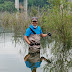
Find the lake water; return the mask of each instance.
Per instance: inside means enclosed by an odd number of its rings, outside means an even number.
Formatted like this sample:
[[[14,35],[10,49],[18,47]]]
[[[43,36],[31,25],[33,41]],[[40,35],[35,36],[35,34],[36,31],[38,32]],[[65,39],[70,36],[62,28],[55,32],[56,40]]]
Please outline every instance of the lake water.
[[[24,43],[23,39],[19,39],[19,42],[15,43],[15,40],[13,36],[14,36],[14,33],[1,33],[0,36],[0,72],[31,72],[31,69],[26,67],[26,65],[24,61],[24,57],[28,54],[28,46]],[[52,56],[50,52],[50,50],[48,47],[44,49],[41,49],[40,54],[40,58],[42,56],[49,59],[49,58],[53,57]],[[43,68],[47,63],[47,62],[43,60],[39,68],[38,67],[36,72],[43,72]],[[72,72],[72,70],[70,67],[69,72]],[[50,47],[52,46],[51,44]]]
[[[26,56],[28,52],[28,46],[26,46],[24,42],[22,42],[24,41],[20,39],[21,42],[16,43],[16,46],[14,40],[14,39],[13,35],[14,37],[14,33],[1,33],[0,36],[0,72],[31,72],[31,69],[26,67],[26,65],[24,61],[25,54]],[[43,67],[46,63],[44,60],[41,64],[41,65],[38,69],[37,67],[37,72],[43,72]],[[42,53],[43,51],[42,49],[41,51],[41,55],[46,57],[46,55]]]

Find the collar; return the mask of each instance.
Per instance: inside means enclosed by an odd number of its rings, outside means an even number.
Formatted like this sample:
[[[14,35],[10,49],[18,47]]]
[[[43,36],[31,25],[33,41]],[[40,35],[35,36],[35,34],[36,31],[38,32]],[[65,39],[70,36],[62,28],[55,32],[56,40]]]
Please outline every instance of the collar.
[[[37,28],[33,28],[35,27],[31,24],[31,26],[34,30],[35,29]],[[38,27],[38,26],[37,25],[37,27]]]

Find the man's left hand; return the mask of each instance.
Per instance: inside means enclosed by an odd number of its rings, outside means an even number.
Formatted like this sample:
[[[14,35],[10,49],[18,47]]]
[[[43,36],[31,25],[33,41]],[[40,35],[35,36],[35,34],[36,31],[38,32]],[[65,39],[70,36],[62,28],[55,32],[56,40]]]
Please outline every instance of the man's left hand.
[[[50,36],[51,36],[51,33],[49,31],[47,35]]]

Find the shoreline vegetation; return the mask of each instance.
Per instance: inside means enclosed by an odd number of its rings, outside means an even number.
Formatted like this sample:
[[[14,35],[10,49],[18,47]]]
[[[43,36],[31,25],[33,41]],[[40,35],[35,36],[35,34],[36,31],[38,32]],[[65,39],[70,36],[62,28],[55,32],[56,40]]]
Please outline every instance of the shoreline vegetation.
[[[62,2],[61,4],[60,0],[57,1],[59,2],[53,2],[53,0],[52,1],[51,8],[47,8],[49,7],[47,5],[46,8],[40,8],[40,9],[36,7],[32,7],[31,12],[28,12],[27,20],[24,13],[20,13],[18,12],[14,13],[4,12],[0,12],[0,25],[3,29],[5,33],[6,30],[8,30],[14,33],[15,36],[14,36],[17,40],[17,37],[24,36],[26,29],[30,26],[31,22],[31,17],[36,16],[39,18],[39,22],[38,24],[41,28],[44,34],[45,33],[50,32],[52,33],[52,37],[50,38],[48,37],[41,39],[41,44],[42,48],[45,48],[46,44],[49,44],[53,42],[54,40],[55,42],[55,43],[53,47],[52,49],[51,47],[51,51],[53,55],[52,59],[53,61],[53,63],[49,65],[47,65],[44,67],[44,71],[47,72],[45,71],[49,70],[49,72],[68,72],[68,70],[71,66],[72,68],[72,7],[71,3],[67,2]]]

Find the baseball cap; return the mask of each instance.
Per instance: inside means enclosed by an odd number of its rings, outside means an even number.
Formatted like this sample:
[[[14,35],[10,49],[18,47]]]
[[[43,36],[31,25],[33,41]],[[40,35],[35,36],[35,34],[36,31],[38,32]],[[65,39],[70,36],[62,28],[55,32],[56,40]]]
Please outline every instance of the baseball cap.
[[[32,21],[38,21],[38,17],[32,17]]]

